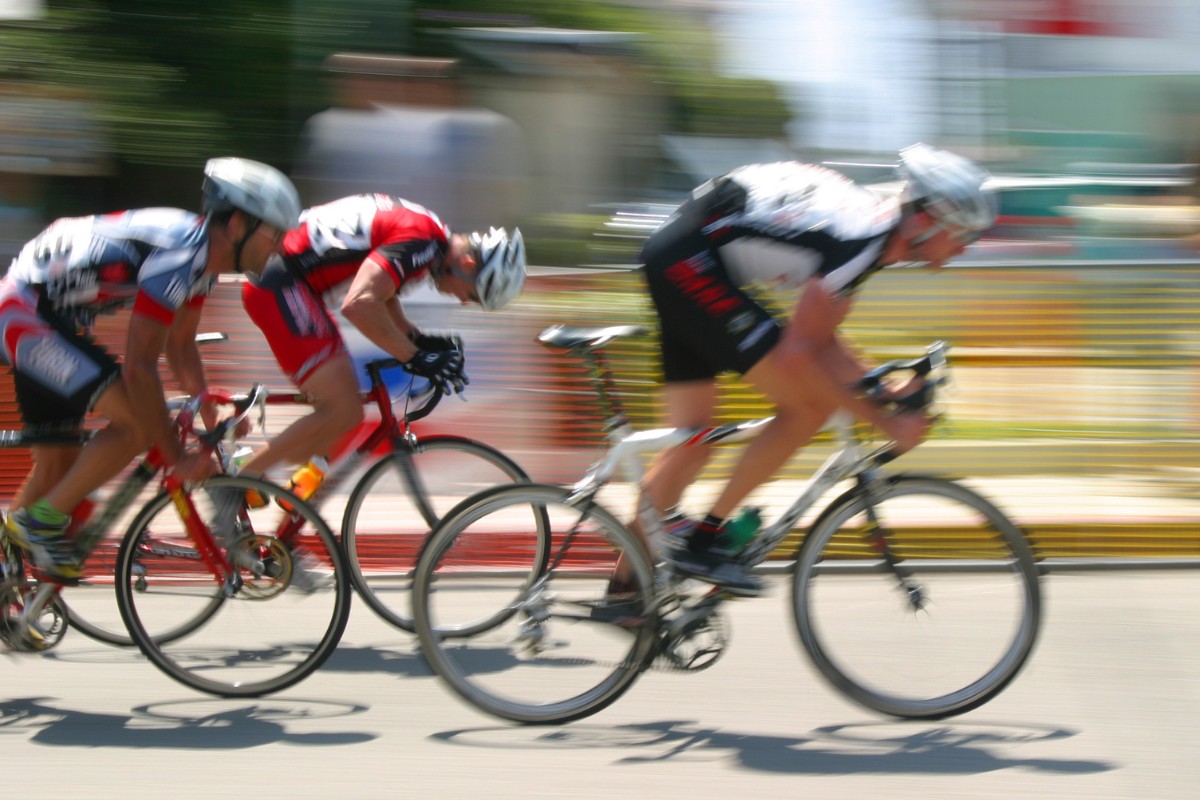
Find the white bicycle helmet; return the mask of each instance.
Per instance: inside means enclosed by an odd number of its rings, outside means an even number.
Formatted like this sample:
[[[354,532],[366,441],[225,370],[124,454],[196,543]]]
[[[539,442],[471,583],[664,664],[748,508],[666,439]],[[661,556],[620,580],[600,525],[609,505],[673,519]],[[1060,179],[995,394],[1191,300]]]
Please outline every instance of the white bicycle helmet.
[[[902,197],[904,201],[916,203],[938,220],[968,231],[980,232],[992,227],[998,212],[998,201],[994,192],[986,185],[991,176],[987,170],[971,161],[956,154],[918,142],[901,150],[898,171],[902,179],[906,182]]]
[[[206,213],[217,213],[235,208],[264,222],[281,231],[286,231],[298,226],[301,207],[298,193],[291,181],[280,171],[268,165],[252,160],[234,157],[212,158],[206,163],[202,207]]]
[[[518,296],[524,284],[526,273],[526,254],[522,236],[519,229],[514,228],[511,238],[504,229],[492,227],[486,234],[477,232],[470,234],[469,241],[478,254],[478,265],[475,282],[475,288],[481,307],[486,310],[502,309]]]

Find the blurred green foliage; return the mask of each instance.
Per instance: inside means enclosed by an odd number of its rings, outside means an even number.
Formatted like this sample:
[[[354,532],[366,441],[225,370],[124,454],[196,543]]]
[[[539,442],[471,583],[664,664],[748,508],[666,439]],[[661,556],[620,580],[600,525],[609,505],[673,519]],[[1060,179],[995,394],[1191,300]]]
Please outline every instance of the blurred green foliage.
[[[413,51],[420,55],[447,56],[445,33],[450,28],[468,26],[526,26],[641,33],[633,48],[650,75],[670,98],[672,131],[677,133],[775,138],[786,138],[785,126],[792,114],[772,82],[750,78],[732,78],[720,74],[718,64],[720,49],[703,13],[660,6],[654,3],[584,2],[577,0],[442,0],[413,6]]]
[[[200,7],[164,0],[96,0],[92,2],[48,3],[45,19],[0,27],[0,79],[78,93],[95,103],[114,158],[129,164],[169,166],[197,164],[215,152],[237,151],[265,158],[287,144],[287,94],[279,90],[288,83],[286,0],[256,0],[252,8],[233,0],[212,0]]]
[[[217,154],[238,154],[290,168],[304,120],[329,104],[321,62],[333,52],[347,51],[456,56],[445,31],[452,27],[478,25],[528,25],[637,33],[632,54],[670,98],[672,130],[683,133],[732,133],[744,136],[782,136],[787,113],[773,86],[765,81],[724,78],[717,71],[718,50],[702,15],[634,3],[531,0],[449,0],[429,4],[391,0],[213,0],[194,5],[175,0],[47,0],[41,20],[0,23],[0,88],[89,101],[114,165],[103,198],[78,199],[82,188],[74,184],[56,190],[67,206],[57,212],[79,212],[71,202],[130,204],[148,201],[190,204],[202,161]]]

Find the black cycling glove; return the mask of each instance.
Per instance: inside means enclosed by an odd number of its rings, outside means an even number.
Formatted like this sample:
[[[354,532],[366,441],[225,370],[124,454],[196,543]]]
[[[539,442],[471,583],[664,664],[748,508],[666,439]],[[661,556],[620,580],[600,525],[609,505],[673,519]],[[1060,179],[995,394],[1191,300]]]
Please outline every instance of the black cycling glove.
[[[454,349],[438,351],[420,349],[407,363],[408,368],[415,374],[430,380],[456,392],[461,392],[469,381],[463,371],[463,356],[460,350]]]
[[[461,350],[459,337],[455,335],[445,335],[429,334],[414,330],[411,340],[420,350],[431,351]]]

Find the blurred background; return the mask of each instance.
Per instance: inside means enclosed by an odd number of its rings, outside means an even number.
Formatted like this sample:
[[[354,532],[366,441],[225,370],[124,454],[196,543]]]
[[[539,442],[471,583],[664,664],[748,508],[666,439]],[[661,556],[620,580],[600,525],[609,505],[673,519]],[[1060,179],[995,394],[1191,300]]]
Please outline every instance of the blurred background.
[[[1198,472],[1200,297],[1196,268],[1200,231],[1200,7],[1192,0],[1012,0],[1000,4],[974,0],[504,0],[255,0],[182,4],[172,0],[6,0],[0,14],[0,262],[56,217],[151,205],[197,208],[203,161],[233,153],[274,163],[294,177],[306,206],[362,191],[388,192],[427,205],[457,230],[520,225],[535,273],[518,304],[493,317],[418,290],[405,304],[423,326],[462,330],[468,341],[469,401],[447,404],[428,424],[473,435],[510,452],[541,480],[574,480],[603,442],[596,409],[577,367],[534,343],[537,332],[551,323],[650,322],[634,266],[642,239],[694,185],[742,163],[784,159],[825,162],[866,183],[888,184],[898,147],[921,140],[958,151],[990,167],[1001,195],[1001,217],[994,231],[942,274],[895,269],[872,279],[845,330],[875,360],[916,353],[933,338],[950,340],[958,369],[945,423],[908,464],[969,478],[1031,528],[1044,554],[1200,556]],[[234,339],[210,364],[214,383],[285,382],[242,314],[232,282],[211,301],[205,325]],[[653,336],[614,347],[614,361],[638,423],[658,421]],[[820,444],[798,459],[759,501],[777,505],[822,452]],[[731,380],[726,418],[765,414],[768,406]],[[0,478],[11,484],[25,469],[16,453]],[[106,320],[100,333],[120,342],[122,319]],[[6,399],[0,424],[18,425]],[[715,480],[729,464],[722,457],[705,478]]]

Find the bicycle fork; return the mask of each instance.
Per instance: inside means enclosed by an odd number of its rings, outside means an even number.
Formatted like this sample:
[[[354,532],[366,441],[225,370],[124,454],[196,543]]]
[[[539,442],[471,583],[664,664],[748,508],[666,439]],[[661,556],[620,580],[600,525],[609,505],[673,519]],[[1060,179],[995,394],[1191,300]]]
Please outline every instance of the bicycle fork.
[[[881,480],[876,470],[869,470],[858,475],[857,480],[863,499],[864,513],[866,520],[864,535],[868,543],[879,556],[895,578],[913,611],[924,610],[928,600],[922,587],[911,578],[891,548],[889,541],[889,531],[881,522],[876,509],[878,492],[876,488]]]

